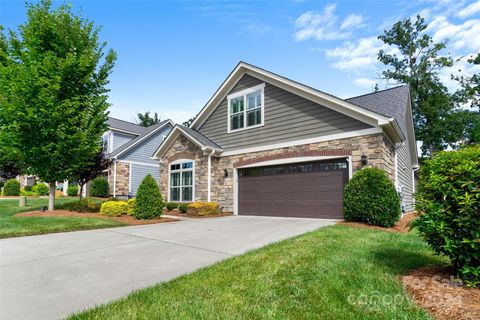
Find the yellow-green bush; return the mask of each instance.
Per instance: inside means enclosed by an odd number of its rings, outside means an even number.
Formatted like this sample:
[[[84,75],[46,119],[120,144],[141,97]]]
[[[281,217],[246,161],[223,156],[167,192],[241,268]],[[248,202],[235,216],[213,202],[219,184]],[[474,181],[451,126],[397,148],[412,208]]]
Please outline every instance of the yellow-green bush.
[[[200,216],[213,215],[220,214],[220,207],[218,203],[216,202],[193,202],[188,205],[187,213],[193,215]]]
[[[100,214],[101,214],[109,216],[120,216],[128,213],[128,202],[126,201],[109,201],[102,203],[100,210]]]
[[[131,216],[133,216],[135,211],[136,204],[136,200],[134,199],[129,199],[127,203],[128,203],[127,214]]]

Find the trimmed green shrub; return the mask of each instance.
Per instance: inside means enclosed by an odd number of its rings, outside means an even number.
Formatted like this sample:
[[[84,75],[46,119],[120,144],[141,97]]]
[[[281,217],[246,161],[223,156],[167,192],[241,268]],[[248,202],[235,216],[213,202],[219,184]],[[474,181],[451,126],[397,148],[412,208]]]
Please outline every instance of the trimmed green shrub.
[[[190,203],[180,203],[178,206],[178,210],[182,213],[186,213],[188,209],[188,207]]]
[[[43,183],[38,183],[40,184],[37,184],[32,187],[32,191],[37,194],[41,196],[45,196],[49,194],[49,187]]]
[[[86,212],[92,213],[96,213],[100,211],[101,204],[89,199],[84,199],[80,200],[66,203],[56,206],[57,209],[64,210],[79,212],[83,213]]]
[[[24,185],[24,189],[23,187],[24,191],[30,192],[28,191],[33,191],[32,188],[32,186],[30,186],[26,185],[25,187]]]
[[[166,208],[170,211],[176,209],[178,207],[178,203],[174,202],[167,202],[165,205]]]
[[[23,190],[22,192],[21,190],[21,195],[24,196],[34,197],[38,197],[38,194],[33,192],[34,191],[27,191]]]
[[[69,186],[67,189],[67,195],[70,196],[78,196],[79,189],[78,186]]]
[[[101,204],[100,213],[104,215],[111,216],[121,216],[128,213],[128,205],[127,201],[107,201]]]
[[[149,173],[143,180],[138,189],[136,199],[136,207],[134,213],[135,218],[140,219],[150,219],[162,216],[163,200],[159,188],[156,182],[153,177]]]
[[[130,199],[127,201],[128,205],[127,213],[129,216],[133,216],[135,211],[136,203],[136,199]]]
[[[89,188],[89,195],[95,197],[108,197],[109,195],[109,185],[107,179],[106,179],[102,177],[96,177],[92,182]]]
[[[198,216],[203,216],[220,214],[220,207],[218,203],[216,202],[193,202],[188,205],[187,210],[188,214]]]
[[[345,220],[349,221],[362,222],[372,225],[384,227],[392,227],[400,218],[401,210],[399,197],[393,184],[387,176],[385,172],[377,168],[372,168],[364,168],[357,172],[347,184],[344,191],[344,212]]]
[[[3,195],[6,196],[19,196],[20,194],[20,182],[15,179],[8,179],[4,185],[3,190]]]
[[[417,209],[420,215],[415,224],[426,242],[438,253],[449,257],[460,278],[470,287],[480,286],[480,145],[455,151],[446,151],[436,154],[434,158],[425,162],[420,171],[419,191],[417,197]]]

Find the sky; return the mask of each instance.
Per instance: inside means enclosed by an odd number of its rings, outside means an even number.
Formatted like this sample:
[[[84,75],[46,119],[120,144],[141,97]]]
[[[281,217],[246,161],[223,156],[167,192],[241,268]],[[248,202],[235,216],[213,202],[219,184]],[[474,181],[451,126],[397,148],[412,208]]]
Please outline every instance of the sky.
[[[72,4],[73,11],[101,26],[100,39],[119,54],[109,85],[110,116],[134,122],[137,112],[157,112],[162,118],[181,123],[197,114],[239,61],[244,61],[340,97],[345,98],[371,92],[378,81],[382,89],[387,84],[379,78],[382,68],[376,59],[379,49],[395,52],[392,48],[385,46],[377,37],[399,20],[422,15],[429,25],[427,30],[436,42],[448,39],[447,50],[443,53],[461,59],[452,69],[442,71],[441,78],[452,91],[456,84],[449,77],[460,69],[465,73],[480,72],[480,68],[466,64],[466,57],[480,51],[480,1],[453,0],[337,1],[215,1],[65,1]],[[0,23],[4,28],[16,30],[17,26],[27,21],[24,1],[0,1]],[[65,2],[54,1],[55,6]]]

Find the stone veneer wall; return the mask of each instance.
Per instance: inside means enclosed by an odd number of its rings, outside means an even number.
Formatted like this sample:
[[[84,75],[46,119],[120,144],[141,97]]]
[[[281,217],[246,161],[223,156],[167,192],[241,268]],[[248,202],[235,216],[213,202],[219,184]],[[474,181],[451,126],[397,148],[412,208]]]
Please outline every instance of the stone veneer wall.
[[[117,161],[117,165],[116,174],[117,174],[116,181],[116,196],[124,196],[128,195],[129,190],[129,181],[130,165],[129,163]],[[110,194],[113,195],[113,189],[114,165],[113,162],[109,169],[108,174],[108,179],[110,191]]]
[[[233,211],[234,168],[248,164],[270,160],[306,156],[314,156],[323,155],[327,156],[338,155],[352,156],[354,173],[361,168],[361,155],[368,155],[368,165],[380,168],[386,172],[391,180],[394,181],[394,145],[383,135],[383,133],[369,135],[290,147],[217,158],[212,158],[212,184],[211,199],[220,203],[224,211]],[[194,200],[207,201],[207,155],[203,155],[203,151],[184,137],[180,136],[172,145],[163,158],[160,167],[161,193],[167,200],[168,185],[168,164],[179,159],[188,159],[195,160],[195,191]],[[224,169],[228,170],[228,177],[224,177]]]

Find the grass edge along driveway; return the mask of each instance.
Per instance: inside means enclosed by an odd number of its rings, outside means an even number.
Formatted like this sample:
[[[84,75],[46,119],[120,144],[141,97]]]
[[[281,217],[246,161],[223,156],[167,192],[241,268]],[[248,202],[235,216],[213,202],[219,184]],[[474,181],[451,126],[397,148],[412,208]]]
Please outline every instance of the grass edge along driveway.
[[[27,198],[27,206],[23,207],[18,207],[19,199],[0,199],[0,238],[4,238],[26,236],[60,232],[84,230],[123,226],[125,225],[112,219],[67,217],[15,217],[16,213],[39,210],[44,206],[48,204],[48,199],[44,198]],[[78,197],[60,197],[56,199],[56,205],[64,203],[78,200]]]
[[[195,272],[133,293],[123,299],[72,315],[68,319],[431,319],[427,313],[414,305],[404,292],[399,276],[412,269],[429,264],[444,264],[446,259],[436,256],[416,233],[402,234],[336,225],[290,239],[232,258]]]

